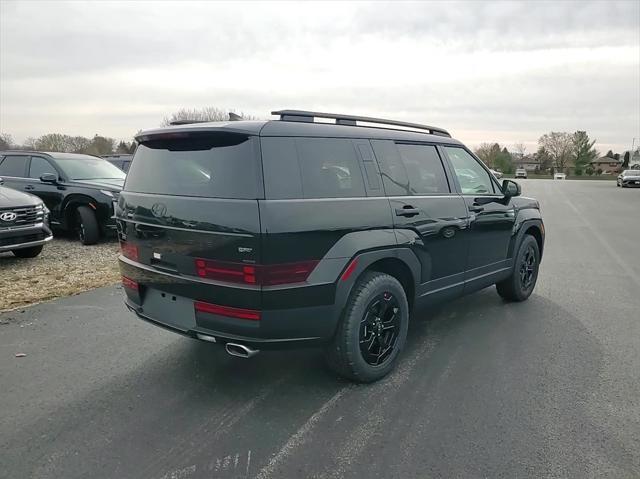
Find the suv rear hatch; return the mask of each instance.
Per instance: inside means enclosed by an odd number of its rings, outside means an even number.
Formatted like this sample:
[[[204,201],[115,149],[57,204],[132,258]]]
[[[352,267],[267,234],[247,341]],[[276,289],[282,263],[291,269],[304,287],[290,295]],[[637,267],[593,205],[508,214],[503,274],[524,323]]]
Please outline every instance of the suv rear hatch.
[[[122,252],[121,267],[128,303],[144,316],[175,329],[185,331],[200,328],[228,330],[230,324],[235,333],[240,334],[247,328],[256,328],[260,319],[261,293],[256,277],[261,257],[260,244],[260,225],[258,199],[263,197],[258,137],[251,135],[221,130],[196,131],[172,131],[142,136],[118,203],[117,220]]]

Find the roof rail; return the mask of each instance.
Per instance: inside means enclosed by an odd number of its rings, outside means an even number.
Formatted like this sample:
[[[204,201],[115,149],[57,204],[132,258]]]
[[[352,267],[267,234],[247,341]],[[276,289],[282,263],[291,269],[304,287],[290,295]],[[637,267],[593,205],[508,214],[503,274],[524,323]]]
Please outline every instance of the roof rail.
[[[322,118],[335,119],[335,125],[358,126],[356,122],[363,122],[384,125],[390,125],[404,127],[421,130],[426,130],[432,134],[442,136],[451,137],[450,133],[446,130],[438,127],[406,122],[369,117],[327,113],[298,110],[280,110],[271,112],[272,115],[280,115],[280,120],[287,121],[293,121],[314,123],[314,118]]]

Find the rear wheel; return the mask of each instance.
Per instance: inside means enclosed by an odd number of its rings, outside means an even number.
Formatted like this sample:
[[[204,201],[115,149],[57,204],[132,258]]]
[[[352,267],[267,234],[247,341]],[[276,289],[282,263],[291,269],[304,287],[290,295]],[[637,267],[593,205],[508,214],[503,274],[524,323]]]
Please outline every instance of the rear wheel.
[[[35,246],[31,247],[12,250],[12,252],[16,257],[23,258],[32,258],[36,257],[40,254],[43,249],[43,245],[38,245],[40,246]]]
[[[99,228],[96,216],[93,210],[86,206],[79,206],[76,211],[76,230],[79,240],[85,245],[92,245],[97,243],[100,235]]]
[[[357,382],[372,382],[382,378],[394,368],[398,356],[405,345],[408,326],[408,304],[405,292],[401,284],[392,276],[376,272],[367,272],[357,282],[350,296],[335,335],[325,352],[328,365],[340,375]]]
[[[536,240],[533,236],[526,234],[523,239],[516,256],[514,268],[510,277],[496,284],[498,294],[505,299],[509,301],[525,301],[532,293],[536,283],[538,274],[540,257],[539,248]]]

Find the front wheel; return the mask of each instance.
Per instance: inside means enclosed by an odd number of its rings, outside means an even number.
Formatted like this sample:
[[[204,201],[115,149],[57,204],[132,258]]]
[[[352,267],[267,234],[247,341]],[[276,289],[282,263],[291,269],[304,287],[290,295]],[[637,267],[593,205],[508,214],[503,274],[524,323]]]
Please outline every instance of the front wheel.
[[[355,285],[348,301],[334,337],[324,353],[329,367],[342,376],[353,381],[366,383],[378,380],[388,374],[394,367],[406,341],[408,325],[408,304],[405,291],[396,278],[386,274],[372,271],[364,274]]]
[[[93,210],[86,206],[79,206],[76,211],[76,229],[78,237],[83,245],[92,245],[97,243],[100,235],[99,228],[96,216]]]
[[[525,301],[532,293],[536,283],[539,269],[540,255],[538,244],[536,240],[533,236],[527,234],[524,237],[516,254],[514,268],[510,277],[496,284],[498,294],[503,298],[509,301]]]

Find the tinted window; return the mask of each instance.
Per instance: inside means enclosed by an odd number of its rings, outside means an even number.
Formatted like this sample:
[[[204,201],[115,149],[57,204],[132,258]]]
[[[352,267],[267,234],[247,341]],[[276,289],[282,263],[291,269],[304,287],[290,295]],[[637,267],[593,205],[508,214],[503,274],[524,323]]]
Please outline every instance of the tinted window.
[[[263,165],[266,197],[272,199],[295,198],[326,198],[359,197],[365,196],[363,177],[352,141],[348,139],[316,138],[262,138]]]
[[[32,157],[29,169],[29,177],[34,178],[40,178],[44,174],[53,174],[58,178],[58,174],[54,167],[44,158],[40,157]]]
[[[392,140],[372,140],[371,143],[378,161],[383,179],[384,188],[387,196],[405,196],[414,194],[411,190],[405,167],[402,162],[397,146]]]
[[[444,169],[435,146],[427,145],[397,144],[397,146],[409,180],[409,188],[412,194],[417,195],[442,194],[450,193]]]
[[[437,194],[446,194],[450,191],[443,165],[438,154],[435,146],[429,145],[397,144],[392,141],[382,140],[372,140],[372,144],[380,165],[386,194],[390,196],[424,195]]]
[[[262,190],[258,185],[256,138],[238,134],[208,132],[188,135],[169,139],[153,139],[139,145],[127,176],[125,187],[127,191],[173,195],[224,198],[248,199],[262,197]]]
[[[463,194],[491,194],[495,193],[494,184],[490,177],[489,173],[483,168],[479,162],[463,149],[458,147],[444,147],[453,166],[456,175],[460,184]]]
[[[357,157],[351,140],[345,139],[319,138],[301,138],[296,140],[302,181],[303,194],[305,198],[321,198],[354,197],[365,196],[363,177],[359,166]]]
[[[27,157],[25,156],[6,156],[0,163],[0,176],[19,177],[23,177],[25,176]]]
[[[291,138],[272,138],[266,137],[261,140],[265,189],[265,194],[268,199],[280,199],[303,198],[301,181],[295,139]]]

